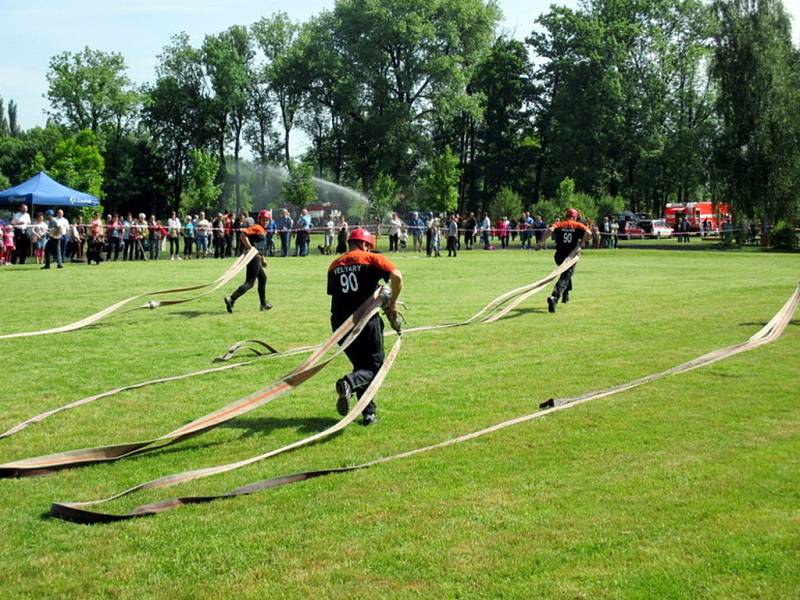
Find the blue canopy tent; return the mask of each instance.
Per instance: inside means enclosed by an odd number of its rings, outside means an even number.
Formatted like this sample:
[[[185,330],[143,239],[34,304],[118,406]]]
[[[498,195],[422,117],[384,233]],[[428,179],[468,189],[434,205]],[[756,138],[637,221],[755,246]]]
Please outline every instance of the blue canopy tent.
[[[94,196],[67,187],[55,181],[43,172],[39,172],[37,175],[18,185],[0,192],[0,206],[26,204],[32,206],[36,204],[48,206],[69,206],[78,207],[99,205],[99,199]]]

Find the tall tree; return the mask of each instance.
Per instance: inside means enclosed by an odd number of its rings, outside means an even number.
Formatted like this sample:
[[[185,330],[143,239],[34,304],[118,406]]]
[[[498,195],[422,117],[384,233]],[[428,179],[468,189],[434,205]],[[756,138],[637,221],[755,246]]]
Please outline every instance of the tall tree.
[[[212,101],[213,110],[216,116],[220,172],[225,173],[225,150],[229,139],[233,142],[234,152],[234,174],[235,204],[237,215],[241,209],[240,180],[240,157],[243,131],[250,114],[250,83],[253,78],[252,70],[253,50],[249,32],[244,26],[233,26],[218,35],[206,37],[203,46],[203,57],[214,94]]]
[[[727,0],[714,5],[720,24],[720,30],[715,41],[714,61],[712,71],[719,88],[717,107],[722,127],[715,153],[724,198],[730,201],[740,215],[761,219],[764,234],[778,218],[797,217],[800,192],[800,126],[796,117],[800,112],[800,54],[791,43],[791,24],[780,0]]]
[[[17,112],[17,105],[14,100],[10,100],[8,106],[8,122],[9,132],[12,137],[17,137],[21,134],[21,130],[19,126]]]
[[[510,187],[518,193],[525,191],[530,166],[536,160],[535,147],[528,143],[533,134],[530,118],[530,105],[533,95],[530,73],[531,68],[524,45],[520,42],[500,37],[496,40],[491,50],[476,69],[472,87],[473,93],[481,95],[483,99],[483,117],[478,124],[474,142],[477,147],[476,170],[483,183],[482,205],[497,194],[501,187]]]
[[[172,205],[175,210],[179,209],[192,149],[202,149],[208,144],[211,134],[208,125],[208,100],[204,88],[204,75],[201,53],[190,45],[188,35],[183,33],[175,36],[159,57],[159,64],[156,69],[157,81],[146,89],[143,119],[155,142],[157,150],[166,163],[172,190]]]
[[[134,112],[137,100],[137,96],[126,74],[127,68],[122,55],[117,53],[107,53],[85,47],[83,51],[78,53],[64,52],[51,58],[47,78],[49,86],[47,96],[52,108],[51,115],[57,122],[62,122],[77,130],[89,129],[97,133],[102,125],[115,125]]]
[[[458,168],[458,158],[448,146],[443,152],[434,158],[423,181],[423,188],[427,195],[428,203],[426,208],[440,212],[452,212],[457,208],[458,200],[458,183],[460,176],[460,172]]]
[[[5,112],[5,106],[2,97],[0,97],[0,137],[9,135],[10,133],[8,122]]]
[[[299,29],[298,25],[289,19],[285,13],[277,13],[268,18],[263,18],[251,26],[253,35],[266,60],[261,67],[263,77],[275,98],[280,109],[282,127],[284,132],[283,139],[284,159],[288,167],[291,163],[290,148],[290,133],[294,125],[296,113],[300,108],[305,86],[305,68],[296,42]]]
[[[465,92],[472,68],[492,41],[493,28],[500,15],[495,3],[476,0],[343,0],[335,4],[334,16],[343,65],[353,73],[347,79],[358,84],[353,96],[347,135],[347,151],[356,176],[360,178],[364,189],[369,189],[373,173],[388,173],[405,187],[413,184],[420,162],[431,157],[433,149],[427,134],[435,122],[450,120],[466,109],[477,112],[477,102]]]

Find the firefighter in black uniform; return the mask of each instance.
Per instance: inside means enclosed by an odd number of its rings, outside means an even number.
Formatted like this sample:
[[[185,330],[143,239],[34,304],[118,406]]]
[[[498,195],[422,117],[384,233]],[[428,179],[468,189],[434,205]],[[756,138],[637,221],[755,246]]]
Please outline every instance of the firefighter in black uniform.
[[[266,253],[266,245],[267,233],[265,227],[270,215],[269,211],[263,210],[258,213],[258,223],[253,223],[252,218],[248,218],[249,224],[241,231],[239,242],[245,253],[253,246],[259,251],[258,255],[251,259],[246,268],[246,281],[236,289],[232,295],[224,298],[227,312],[232,313],[234,304],[237,299],[251,289],[256,281],[258,281],[258,293],[260,301],[260,311],[268,310],[273,307],[266,299],[266,291],[267,277],[264,270],[265,262],[263,257]]]
[[[591,240],[592,234],[590,229],[578,221],[579,216],[578,211],[570,207],[566,212],[566,219],[553,223],[545,232],[541,244],[545,243],[548,237],[553,236],[556,243],[556,248],[554,258],[557,265],[561,265],[568,256],[581,242]],[[575,267],[574,265],[560,275],[552,294],[547,298],[548,312],[555,313],[557,302],[567,303],[569,299],[569,294],[572,289],[572,278]]]
[[[389,281],[391,294],[383,308],[391,321],[397,318],[396,302],[402,288],[402,275],[392,262],[382,255],[369,252],[375,247],[375,238],[365,229],[355,228],[348,237],[348,251],[333,262],[328,269],[327,292],[331,297],[331,329],[336,330],[364,301],[372,295],[381,280]],[[384,322],[377,313],[368,322],[361,333],[345,351],[352,364],[353,370],[336,382],[338,413],[343,416],[349,412],[349,399],[354,393],[360,398],[382,365],[384,359],[383,336]],[[362,412],[364,425],[370,425],[376,421],[376,405],[371,401]]]

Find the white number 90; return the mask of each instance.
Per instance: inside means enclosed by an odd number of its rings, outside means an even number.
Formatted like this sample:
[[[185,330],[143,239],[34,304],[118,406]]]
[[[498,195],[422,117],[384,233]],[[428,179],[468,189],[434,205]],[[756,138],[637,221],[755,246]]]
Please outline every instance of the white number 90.
[[[342,273],[340,276],[340,281],[342,292],[346,294],[352,291],[354,292],[358,290],[358,280],[356,277],[355,273],[351,272],[352,273]]]

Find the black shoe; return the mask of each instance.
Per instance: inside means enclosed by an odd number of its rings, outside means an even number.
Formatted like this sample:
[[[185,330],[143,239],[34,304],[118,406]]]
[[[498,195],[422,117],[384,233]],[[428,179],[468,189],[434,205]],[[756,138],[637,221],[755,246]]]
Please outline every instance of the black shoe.
[[[336,390],[338,395],[336,407],[339,415],[344,416],[349,412],[349,398],[352,393],[351,387],[348,381],[344,377],[336,382]]]
[[[58,269],[62,269],[63,268],[63,264],[58,264],[57,267]]]
[[[362,423],[364,426],[368,426],[375,423],[377,421],[377,417],[376,413],[370,413],[363,415],[363,418]]]
[[[231,313],[232,315],[233,310],[233,306],[234,302],[231,297],[225,297],[224,300],[226,307],[227,312]]]
[[[50,266],[44,266],[40,268],[42,269],[40,270],[50,269]]]
[[[269,302],[265,302],[260,305],[260,310],[263,311],[269,310],[273,307],[272,306]]]
[[[552,296],[548,296],[547,298],[548,310],[551,314],[556,312],[556,306],[557,300],[556,298]]]
[[[568,303],[569,301],[569,292],[564,292],[563,296],[562,294],[561,302],[564,303]]]

